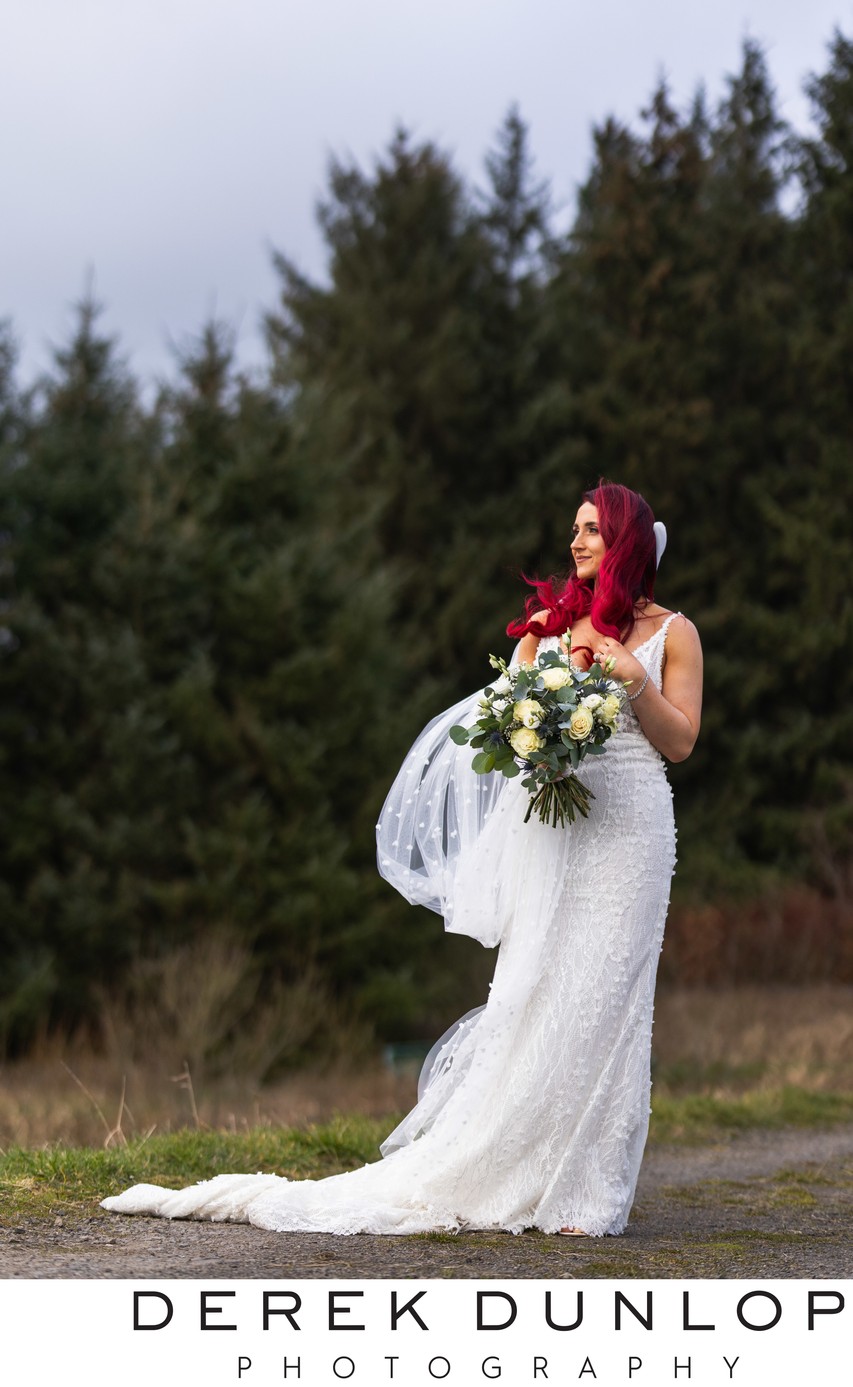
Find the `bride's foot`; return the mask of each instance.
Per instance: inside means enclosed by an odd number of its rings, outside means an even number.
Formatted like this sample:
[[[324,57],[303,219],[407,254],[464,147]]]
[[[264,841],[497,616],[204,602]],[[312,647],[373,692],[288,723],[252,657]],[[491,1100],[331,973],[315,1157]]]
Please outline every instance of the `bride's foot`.
[[[589,1236],[585,1230],[572,1226],[564,1227],[558,1230],[558,1235],[567,1236],[573,1236],[584,1237]]]

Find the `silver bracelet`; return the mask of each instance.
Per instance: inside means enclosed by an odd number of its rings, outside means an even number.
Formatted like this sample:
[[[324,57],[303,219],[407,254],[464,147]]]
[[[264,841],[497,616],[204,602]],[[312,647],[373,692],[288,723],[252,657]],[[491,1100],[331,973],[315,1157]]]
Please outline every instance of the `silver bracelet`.
[[[649,680],[650,675],[650,671],[647,670],[644,679],[638,689],[632,694],[626,694],[627,700],[633,702],[642,694]]]

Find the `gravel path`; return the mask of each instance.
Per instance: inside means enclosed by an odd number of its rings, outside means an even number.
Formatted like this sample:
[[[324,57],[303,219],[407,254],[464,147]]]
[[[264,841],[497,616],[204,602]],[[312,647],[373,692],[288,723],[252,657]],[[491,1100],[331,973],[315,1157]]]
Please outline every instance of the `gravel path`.
[[[220,1225],[117,1216],[98,1209],[82,1216],[26,1219],[16,1227],[0,1229],[0,1278],[178,1278],[253,1279],[664,1277],[834,1278],[853,1277],[853,1125],[825,1131],[793,1130],[743,1133],[717,1145],[649,1149],[645,1160],[629,1228],[622,1238],[576,1239],[529,1233],[519,1236],[483,1233],[394,1237],[275,1234],[242,1225]]]

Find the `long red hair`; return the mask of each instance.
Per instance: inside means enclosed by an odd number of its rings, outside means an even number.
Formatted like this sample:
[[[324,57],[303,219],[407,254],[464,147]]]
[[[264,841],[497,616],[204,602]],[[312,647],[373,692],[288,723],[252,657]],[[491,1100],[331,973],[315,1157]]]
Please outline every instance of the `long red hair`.
[[[561,635],[581,617],[589,615],[596,631],[623,642],[629,638],[635,624],[634,611],[636,604],[653,601],[656,566],[656,553],[653,512],[642,496],[626,487],[601,480],[594,490],[585,492],[583,499],[597,507],[599,530],[607,548],[594,583],[579,580],[573,571],[563,580],[554,577],[544,580],[524,577],[534,591],[526,600],[524,617],[507,625],[507,634],[517,640],[530,631],[540,637]],[[541,620],[533,620],[533,614],[544,609],[546,614]]]

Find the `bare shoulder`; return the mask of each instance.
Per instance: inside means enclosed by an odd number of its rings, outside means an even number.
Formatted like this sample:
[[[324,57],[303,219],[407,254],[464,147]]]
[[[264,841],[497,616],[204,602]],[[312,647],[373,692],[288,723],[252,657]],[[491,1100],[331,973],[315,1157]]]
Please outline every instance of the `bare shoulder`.
[[[669,613],[672,617],[668,629],[668,640],[686,644],[699,644],[700,640],[698,631],[694,623],[682,613]]]
[[[669,623],[666,638],[666,646],[667,658],[701,665],[702,657],[702,648],[698,631],[694,623],[682,613],[674,614]]]

